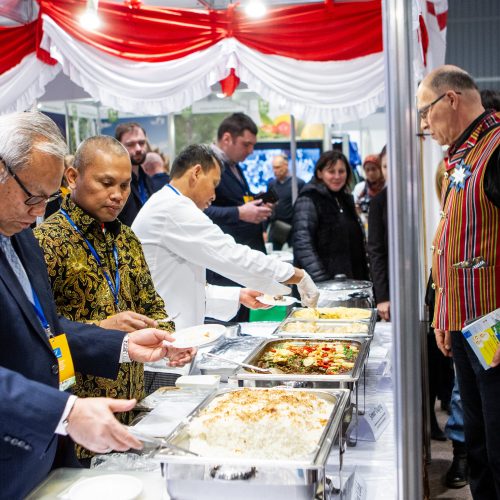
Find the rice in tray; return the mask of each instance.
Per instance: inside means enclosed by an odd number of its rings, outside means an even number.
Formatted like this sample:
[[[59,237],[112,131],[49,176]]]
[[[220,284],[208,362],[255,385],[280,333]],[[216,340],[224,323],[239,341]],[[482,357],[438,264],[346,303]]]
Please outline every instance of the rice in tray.
[[[224,457],[235,457],[263,459],[287,459],[296,460],[307,459],[317,448],[321,436],[333,409],[333,404],[308,391],[293,391],[277,389],[243,389],[224,394],[216,398],[189,423],[188,430],[191,450],[203,456]]]

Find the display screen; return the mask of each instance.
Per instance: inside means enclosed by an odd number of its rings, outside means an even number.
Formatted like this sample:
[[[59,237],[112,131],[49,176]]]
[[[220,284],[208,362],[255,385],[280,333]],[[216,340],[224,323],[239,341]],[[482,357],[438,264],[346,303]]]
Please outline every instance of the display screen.
[[[257,143],[252,154],[247,157],[245,161],[240,163],[250,187],[251,191],[256,194],[267,190],[267,182],[274,177],[272,166],[272,161],[275,156],[284,154],[290,159],[290,143],[282,143],[274,142],[272,143]],[[315,165],[319,158],[322,152],[322,141],[300,141],[297,143],[296,156],[297,176],[307,182],[310,180],[313,175]]]

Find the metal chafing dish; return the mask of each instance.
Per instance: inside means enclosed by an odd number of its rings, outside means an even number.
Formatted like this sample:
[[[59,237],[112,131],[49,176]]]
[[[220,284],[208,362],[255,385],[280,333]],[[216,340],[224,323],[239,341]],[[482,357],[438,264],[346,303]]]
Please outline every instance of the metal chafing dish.
[[[273,332],[273,336],[288,337],[299,337],[297,338],[312,337],[326,339],[330,338],[349,337],[372,337],[374,328],[370,322],[362,321],[323,320],[311,320],[288,317],[283,320]]]
[[[162,463],[163,474],[166,479],[168,494],[177,500],[237,498],[241,500],[291,500],[311,500],[319,497],[325,498],[326,481],[325,466],[332,447],[339,431],[349,395],[348,390],[285,389],[289,391],[300,390],[310,392],[334,404],[330,416],[315,450],[307,459],[297,460],[260,459],[240,458],[201,457],[179,454],[172,450],[166,448],[157,453],[155,458]],[[189,449],[188,424],[194,418],[217,397],[226,393],[243,389],[222,389],[205,399],[168,437],[170,443]],[[228,471],[225,477],[218,477],[216,472],[221,466]],[[251,388],[251,390],[262,391],[270,389]]]
[[[266,351],[276,345],[285,342],[291,342],[297,345],[308,343],[322,343],[332,341],[348,342],[358,345],[358,355],[351,371],[336,375],[297,374],[277,373],[257,373],[247,369],[241,368],[231,378],[237,379],[240,384],[262,387],[270,387],[289,382],[294,382],[298,384],[307,384],[308,387],[323,388],[339,387],[339,385],[345,387],[350,386],[360,378],[369,351],[370,339],[367,337],[363,338],[357,337],[340,337],[327,339],[315,337],[298,339],[293,337],[288,338],[272,339],[265,340],[245,358],[244,362],[253,365],[257,365],[259,360]]]
[[[315,308],[308,308],[296,307],[292,308],[287,318],[302,319],[307,320],[336,322],[340,321],[345,322],[366,322],[371,324],[376,322],[377,318],[377,310],[370,308],[345,308],[348,309],[362,309],[368,312],[367,318],[360,318],[362,319],[354,318],[353,319],[347,318],[341,318],[337,319],[316,317],[312,316],[315,314],[321,314],[322,311],[328,309],[334,309],[341,306],[337,306],[334,308],[325,308],[321,307]],[[311,314],[311,317],[300,317],[301,312],[306,312],[307,314]]]
[[[320,294],[318,302],[318,306],[333,307],[340,306],[366,308],[374,306],[373,293],[373,284],[369,281],[365,281],[352,279],[348,279],[343,273],[335,276],[333,280],[316,283]]]

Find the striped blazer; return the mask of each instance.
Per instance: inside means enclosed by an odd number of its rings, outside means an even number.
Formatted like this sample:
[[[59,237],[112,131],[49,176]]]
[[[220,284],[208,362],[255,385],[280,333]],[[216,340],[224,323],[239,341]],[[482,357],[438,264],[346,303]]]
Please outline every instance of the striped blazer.
[[[461,330],[466,321],[480,316],[500,307],[500,209],[488,200],[484,190],[484,177],[487,165],[494,151],[500,147],[500,113],[490,113],[483,118],[468,137],[450,156],[442,188],[440,220],[432,246],[433,261],[432,268],[436,299],[434,319],[434,327],[444,330]]]

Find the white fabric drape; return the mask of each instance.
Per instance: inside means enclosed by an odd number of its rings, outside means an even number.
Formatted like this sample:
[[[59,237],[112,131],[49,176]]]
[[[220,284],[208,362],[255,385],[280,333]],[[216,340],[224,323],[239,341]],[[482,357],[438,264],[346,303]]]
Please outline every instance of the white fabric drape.
[[[0,74],[0,113],[7,113],[19,111],[23,111],[31,107],[38,97],[44,94],[46,85],[58,74],[61,69],[60,65],[52,66],[46,64],[39,60],[34,53],[23,58],[19,64],[2,74]]]
[[[41,45],[58,61],[70,79],[104,104],[122,111],[135,112],[139,110],[143,114],[163,114],[179,111],[209,94],[211,86],[228,75],[230,68],[234,68],[242,81],[264,98],[279,104],[286,112],[310,122],[339,123],[362,118],[374,112],[384,101],[384,78],[382,53],[342,62],[311,62],[264,54],[248,48],[234,39],[225,39],[210,48],[176,60],[158,63],[138,63],[103,53],[88,45],[72,38],[49,17],[44,14],[43,19],[44,37]]]

